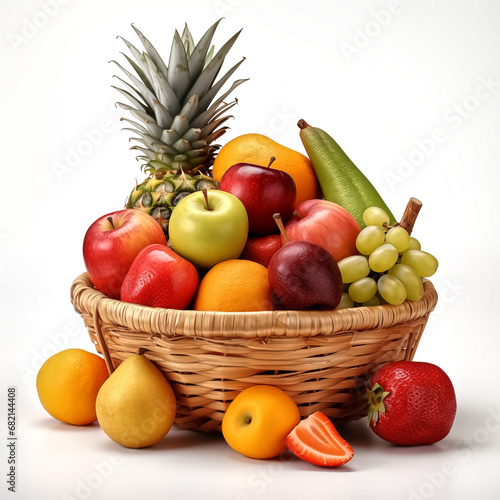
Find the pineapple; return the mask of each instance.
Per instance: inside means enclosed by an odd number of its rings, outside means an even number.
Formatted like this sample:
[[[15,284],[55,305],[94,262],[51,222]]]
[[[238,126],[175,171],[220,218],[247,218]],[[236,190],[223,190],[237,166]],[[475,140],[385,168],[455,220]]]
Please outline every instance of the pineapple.
[[[182,198],[197,190],[218,188],[218,183],[211,175],[211,168],[216,153],[220,146],[212,144],[228,129],[223,124],[230,116],[224,113],[236,104],[237,100],[230,102],[223,101],[246,79],[235,80],[230,89],[214,101],[221,88],[241,64],[244,58],[230,69],[222,78],[214,82],[227,54],[241,32],[235,33],[215,55],[211,41],[220,20],[211,26],[196,45],[186,23],[181,37],[175,30],[168,67],[151,44],[137,28],[133,27],[146,52],[141,52],[129,42],[122,38],[134,59],[125,55],[137,76],[128,71],[117,62],[113,61],[129,79],[131,84],[118,77],[124,88],[114,87],[132,104],[116,103],[130,113],[134,119],[122,118],[133,127],[125,129],[138,135],[131,139],[139,143],[131,148],[139,151],[138,160],[143,161],[142,170],[149,176],[133,189],[126,203],[126,208],[135,208],[150,214],[159,222],[168,238],[168,223],[172,211]]]

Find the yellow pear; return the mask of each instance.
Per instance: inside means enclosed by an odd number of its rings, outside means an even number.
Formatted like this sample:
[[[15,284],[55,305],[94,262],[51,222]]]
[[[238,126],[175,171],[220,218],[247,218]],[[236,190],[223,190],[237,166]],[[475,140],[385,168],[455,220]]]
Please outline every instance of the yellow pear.
[[[171,428],[175,419],[176,409],[176,401],[174,393],[168,381],[156,366],[142,354],[134,354],[121,363],[100,388],[96,401],[96,410],[98,422],[106,434],[113,440],[124,447],[139,448],[151,446],[163,439]]]

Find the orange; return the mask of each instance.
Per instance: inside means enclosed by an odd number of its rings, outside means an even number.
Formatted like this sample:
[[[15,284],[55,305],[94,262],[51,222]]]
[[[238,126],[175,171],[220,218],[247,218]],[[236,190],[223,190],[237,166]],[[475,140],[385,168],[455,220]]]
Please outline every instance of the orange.
[[[217,264],[209,270],[200,283],[194,305],[194,310],[205,311],[215,311],[238,312],[274,310],[270,297],[271,291],[268,279],[267,268],[259,263],[242,259],[230,259]]]
[[[47,412],[53,417],[64,422],[75,425],[85,425],[93,422],[97,419],[95,404],[99,389],[108,377],[108,373],[105,362],[100,356],[81,349],[67,349],[55,354],[46,360],[40,369],[37,376],[36,385],[40,401]]]
[[[251,458],[266,459],[275,457],[286,450],[286,436],[300,423],[300,414],[297,406],[290,396],[277,387],[265,385],[254,385],[241,391],[229,405],[223,417],[222,424],[222,433],[227,443],[236,451]]]
[[[291,175],[295,182],[297,191],[296,206],[305,200],[321,197],[321,192],[317,178],[309,158],[298,152],[282,145],[261,134],[244,134],[230,141],[219,150],[213,165],[213,177],[219,181],[227,169],[238,163],[249,163],[264,166],[268,165],[272,156],[276,158],[271,167],[285,171]]]

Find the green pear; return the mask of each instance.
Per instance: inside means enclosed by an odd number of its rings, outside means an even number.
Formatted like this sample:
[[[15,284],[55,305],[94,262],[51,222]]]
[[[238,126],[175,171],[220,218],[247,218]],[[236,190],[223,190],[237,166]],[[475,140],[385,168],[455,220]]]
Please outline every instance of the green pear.
[[[164,438],[173,425],[176,412],[176,400],[175,395],[168,381],[158,368],[142,354],[133,354],[121,363],[100,388],[96,401],[96,410],[98,422],[106,434],[113,440],[124,447],[137,448],[152,446]]]

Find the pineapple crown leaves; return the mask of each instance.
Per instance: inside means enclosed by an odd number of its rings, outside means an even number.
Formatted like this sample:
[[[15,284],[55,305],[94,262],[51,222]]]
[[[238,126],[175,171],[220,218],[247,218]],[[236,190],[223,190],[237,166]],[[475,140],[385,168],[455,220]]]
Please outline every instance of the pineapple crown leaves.
[[[237,100],[225,102],[226,98],[246,79],[240,79],[233,82],[229,89],[216,99],[222,88],[246,58],[243,58],[216,81],[226,56],[242,30],[233,35],[216,53],[211,41],[220,21],[219,19],[206,32],[196,45],[186,23],[182,35],[175,31],[167,65],[147,38],[133,24],[132,26],[144,48],[143,52],[121,37],[133,57],[124,55],[135,74],[113,61],[130,81],[115,76],[123,86],[114,88],[124,96],[129,103],[117,102],[118,106],[130,112],[133,119],[121,118],[133,127],[124,129],[134,132],[138,136],[130,139],[139,143],[131,148],[143,152],[137,159],[165,161],[168,165],[175,161],[189,161],[190,165],[199,164],[210,165],[219,146],[209,146],[228,129],[223,124],[231,116],[222,114],[236,104]]]

